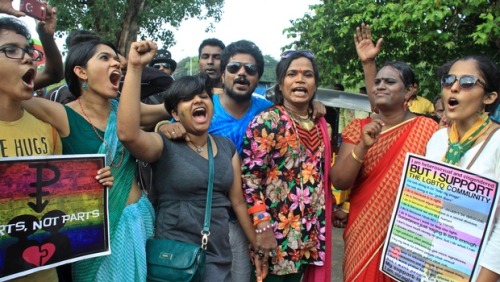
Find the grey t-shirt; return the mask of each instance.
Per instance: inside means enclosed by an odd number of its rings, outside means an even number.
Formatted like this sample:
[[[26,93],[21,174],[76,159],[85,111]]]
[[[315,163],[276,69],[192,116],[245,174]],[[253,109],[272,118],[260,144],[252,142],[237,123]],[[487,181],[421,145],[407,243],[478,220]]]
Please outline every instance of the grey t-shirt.
[[[160,160],[152,164],[153,172],[153,184],[158,194],[158,209],[156,223],[156,238],[166,238],[199,245],[201,241],[201,231],[203,227],[208,180],[208,161],[189,147],[185,141],[171,141],[162,134],[164,148]],[[226,137],[212,135],[217,147],[217,153],[214,157],[215,169],[211,217],[210,234],[207,252],[207,263],[212,262],[231,265],[231,251],[228,234],[228,211],[230,204],[228,193],[233,183],[233,175],[232,158],[235,153],[235,145]]]

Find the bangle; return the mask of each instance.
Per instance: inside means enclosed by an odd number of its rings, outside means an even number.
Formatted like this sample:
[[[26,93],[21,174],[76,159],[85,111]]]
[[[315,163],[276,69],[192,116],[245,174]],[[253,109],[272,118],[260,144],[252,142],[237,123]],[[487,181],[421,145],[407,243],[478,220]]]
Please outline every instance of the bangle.
[[[364,159],[359,158],[356,154],[355,155],[354,148],[351,152],[351,155],[355,161],[361,164],[363,164],[364,160]]]
[[[266,206],[263,204],[258,204],[253,206],[248,209],[248,214],[253,214],[253,213],[266,211]]]
[[[266,230],[270,230],[272,226],[270,225],[272,224],[267,224],[265,227],[261,228],[254,229],[256,230],[254,231],[258,234],[260,234],[266,231]]]
[[[166,124],[170,124],[170,121],[166,120],[164,120],[159,122],[158,122],[155,127],[154,132],[157,132],[157,134],[161,126],[165,125]]]

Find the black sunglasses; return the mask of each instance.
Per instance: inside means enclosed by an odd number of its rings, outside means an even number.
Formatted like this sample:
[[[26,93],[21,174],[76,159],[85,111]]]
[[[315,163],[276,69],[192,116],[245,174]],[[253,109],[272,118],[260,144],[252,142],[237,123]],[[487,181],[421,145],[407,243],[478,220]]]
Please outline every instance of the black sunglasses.
[[[227,64],[226,69],[229,73],[234,74],[235,74],[242,68],[240,67],[244,67],[245,72],[249,75],[252,76],[256,75],[258,71],[257,65],[253,64],[246,64],[238,62],[231,62]]]
[[[160,69],[162,66],[165,69],[170,69],[170,64],[166,63],[155,63],[153,66],[153,68]]]
[[[464,75],[460,77],[450,74],[446,74],[448,75],[444,75],[441,79],[441,87],[444,88],[449,88],[458,80],[460,88],[463,89],[470,89],[477,83],[481,84],[486,89],[486,85],[477,77],[470,75]]]
[[[315,57],[312,51],[306,50],[297,51],[293,50],[287,50],[281,54],[281,58],[283,59],[287,59],[288,58],[294,54],[298,53],[299,54],[304,56],[310,59],[314,59]]]

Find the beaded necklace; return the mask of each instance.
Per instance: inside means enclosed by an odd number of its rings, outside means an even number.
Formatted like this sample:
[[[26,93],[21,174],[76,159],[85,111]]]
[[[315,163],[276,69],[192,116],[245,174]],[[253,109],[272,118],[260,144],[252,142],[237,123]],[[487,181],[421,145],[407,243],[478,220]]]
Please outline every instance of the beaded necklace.
[[[111,168],[112,167],[118,167],[122,164],[124,157],[124,151],[125,151],[122,147],[121,151],[120,161],[116,164],[114,164],[112,159],[111,157],[111,153],[107,142],[101,137],[96,128],[93,124],[91,120],[84,110],[79,96],[77,100],[83,115],[85,117],[92,127],[97,137],[102,141],[106,148],[107,154],[107,158],[109,159]]]

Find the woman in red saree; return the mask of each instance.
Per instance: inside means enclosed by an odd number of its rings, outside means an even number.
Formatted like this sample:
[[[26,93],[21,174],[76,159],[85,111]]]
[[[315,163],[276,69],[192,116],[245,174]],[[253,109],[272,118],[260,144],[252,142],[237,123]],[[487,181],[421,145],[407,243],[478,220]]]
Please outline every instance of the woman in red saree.
[[[378,110],[378,115],[364,119],[355,119],[345,128],[342,134],[343,140],[336,162],[330,173],[332,184],[338,189],[351,189],[349,218],[344,233],[345,246],[344,267],[344,281],[393,281],[379,270],[379,266],[382,250],[399,184],[405,156],[407,152],[424,155],[427,141],[437,129],[437,123],[430,119],[420,116],[416,116],[408,110],[407,102],[412,92],[412,86],[415,82],[415,76],[407,64],[399,62],[385,64],[377,73],[372,90],[373,100]]]

